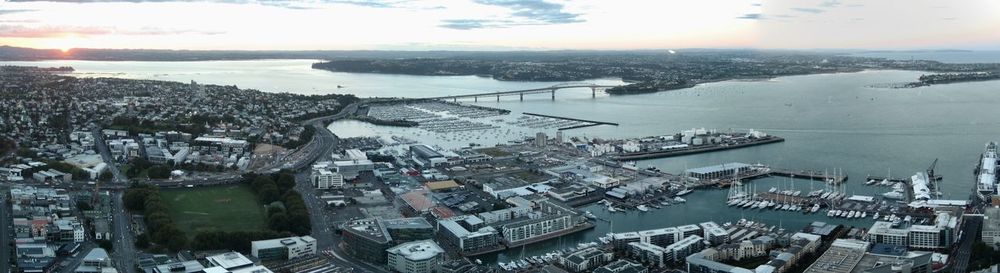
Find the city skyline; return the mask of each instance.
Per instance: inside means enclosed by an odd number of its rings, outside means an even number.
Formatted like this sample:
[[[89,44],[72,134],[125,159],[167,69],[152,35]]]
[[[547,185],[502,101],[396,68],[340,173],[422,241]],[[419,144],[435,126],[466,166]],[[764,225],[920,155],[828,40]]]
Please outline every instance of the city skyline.
[[[990,15],[1000,7],[997,1],[974,0],[957,2],[921,1],[739,1],[680,1],[676,2],[632,1],[627,2],[518,0],[512,1],[475,0],[471,1],[252,1],[234,0],[211,2],[158,0],[100,1],[35,1],[7,0],[0,7],[0,45],[58,49],[83,48],[117,48],[227,50],[545,50],[571,49],[604,50],[705,48],[817,49],[997,49],[1000,42],[1000,19]]]

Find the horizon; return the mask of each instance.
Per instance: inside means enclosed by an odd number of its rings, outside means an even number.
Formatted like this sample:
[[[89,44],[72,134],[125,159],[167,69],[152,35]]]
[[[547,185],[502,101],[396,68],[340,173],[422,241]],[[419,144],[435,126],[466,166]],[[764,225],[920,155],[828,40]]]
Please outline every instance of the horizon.
[[[1000,1],[971,0],[960,3],[924,0],[872,2],[827,0],[807,1],[688,1],[670,2],[636,1],[612,3],[599,1],[527,0],[445,0],[423,1],[391,0],[375,1],[327,0],[303,2],[282,0],[272,1],[231,0],[221,1],[154,0],[2,0],[0,11],[0,44],[18,47],[67,50],[73,49],[224,50],[275,51],[355,50],[397,51],[485,51],[620,50],[715,49],[806,50],[1000,50],[1000,20],[988,11],[1000,9]]]

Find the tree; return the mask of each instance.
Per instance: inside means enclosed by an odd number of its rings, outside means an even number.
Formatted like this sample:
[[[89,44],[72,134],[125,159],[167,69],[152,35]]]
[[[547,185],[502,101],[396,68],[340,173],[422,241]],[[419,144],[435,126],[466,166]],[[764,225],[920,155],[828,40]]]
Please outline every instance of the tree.
[[[113,178],[114,177],[112,173],[110,172],[104,172],[99,176],[99,180],[105,182],[110,182]]]
[[[89,202],[83,201],[81,200],[76,202],[76,206],[79,210],[83,211],[92,210],[93,208]]]
[[[277,176],[276,183],[279,190],[282,193],[287,191],[293,189],[296,183],[295,180],[295,176],[287,172],[283,171]]]
[[[135,243],[136,248],[144,249],[148,248],[150,246],[149,237],[146,233],[142,233],[137,236]]]
[[[109,252],[113,252],[114,251],[112,242],[109,240],[97,240],[96,242],[99,247]]]

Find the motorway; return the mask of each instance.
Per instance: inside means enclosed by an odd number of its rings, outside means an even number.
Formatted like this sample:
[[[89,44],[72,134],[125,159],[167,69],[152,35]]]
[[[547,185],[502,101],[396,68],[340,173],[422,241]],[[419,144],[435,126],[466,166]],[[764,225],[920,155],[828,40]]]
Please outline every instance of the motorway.
[[[0,273],[10,273],[11,255],[14,250],[11,240],[13,234],[11,234],[12,230],[12,222],[10,208],[7,204],[7,192],[0,193],[0,219]]]

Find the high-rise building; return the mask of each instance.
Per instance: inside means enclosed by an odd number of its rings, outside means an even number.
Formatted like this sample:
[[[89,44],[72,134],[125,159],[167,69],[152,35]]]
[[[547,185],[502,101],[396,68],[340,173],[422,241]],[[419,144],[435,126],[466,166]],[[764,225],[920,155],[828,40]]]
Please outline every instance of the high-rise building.
[[[263,261],[277,261],[293,259],[302,256],[316,254],[317,248],[316,243],[316,239],[310,236],[303,236],[299,237],[293,237],[256,241],[251,241],[251,255]]]
[[[545,133],[543,132],[537,132],[535,138],[534,143],[536,147],[545,147],[547,143],[547,137]]]

